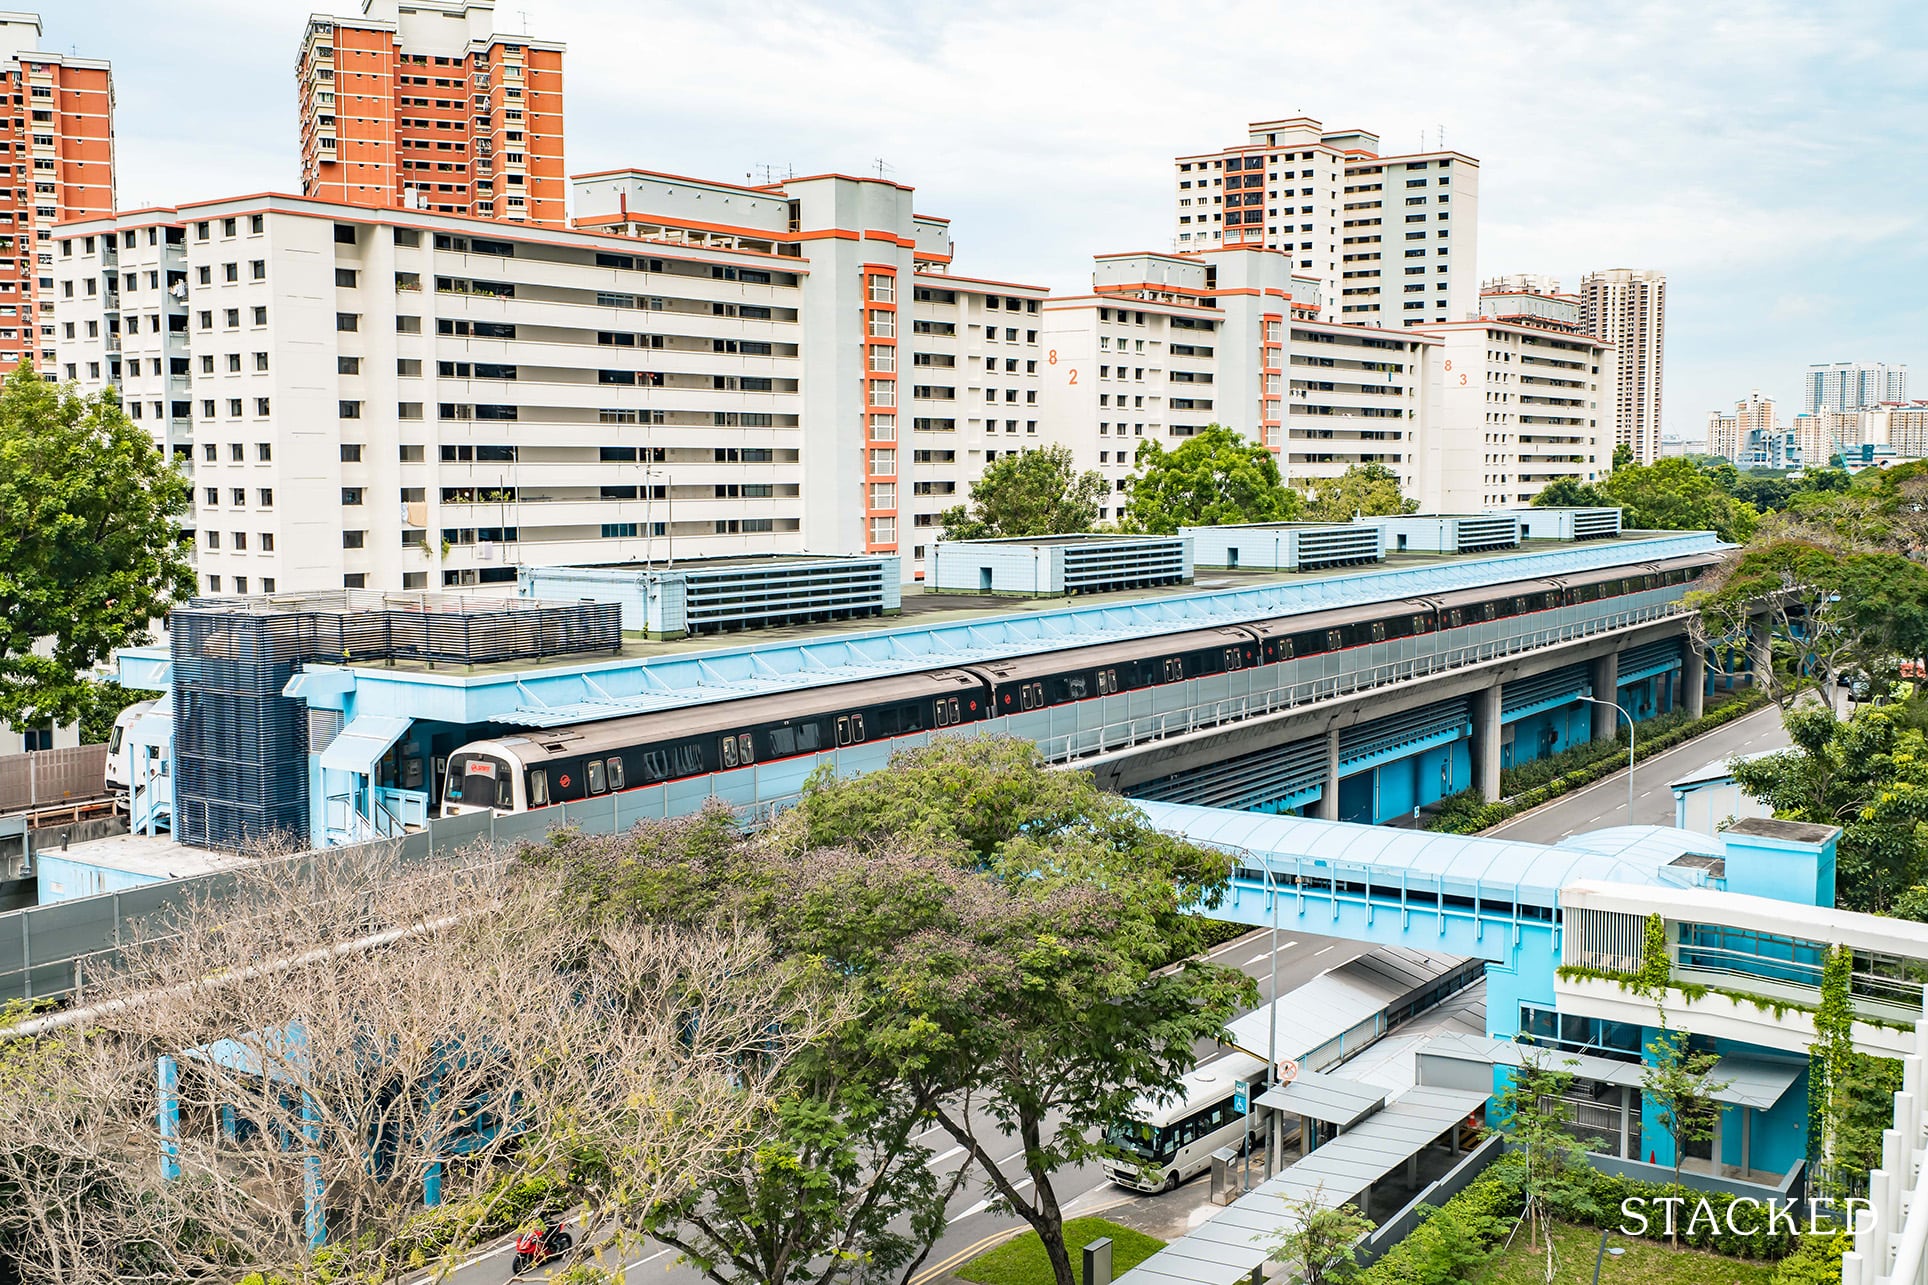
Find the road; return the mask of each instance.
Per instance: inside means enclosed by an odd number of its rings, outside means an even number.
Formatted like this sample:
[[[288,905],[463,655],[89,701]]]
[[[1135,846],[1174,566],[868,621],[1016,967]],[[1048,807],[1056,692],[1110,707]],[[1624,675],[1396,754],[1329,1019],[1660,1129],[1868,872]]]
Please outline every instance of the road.
[[[1772,704],[1635,765],[1633,823],[1672,826],[1677,813],[1669,782],[1716,760],[1789,746],[1779,708]],[[1627,773],[1624,769],[1576,792],[1514,817],[1485,832],[1488,836],[1547,843],[1556,842],[1577,832],[1627,824]]]
[[[986,1187],[981,1177],[972,1176],[949,1204],[950,1223],[915,1280],[926,1285],[1008,1232],[1025,1226],[1020,1219],[992,1214],[987,1207]],[[1138,1195],[1109,1185],[1096,1165],[1058,1173],[1053,1183],[1067,1216],[1079,1216],[1152,1202],[1172,1206],[1173,1215],[1182,1221],[1186,1209],[1203,1204],[1207,1179],[1199,1177],[1172,1194]],[[1374,949],[1372,945],[1299,933],[1280,933],[1278,980],[1280,993],[1288,992],[1326,971]],[[626,1285],[695,1285],[704,1279],[698,1271],[676,1264],[677,1252],[652,1241],[603,1264],[606,1269],[622,1266]],[[1271,951],[1269,930],[1259,930],[1220,947],[1211,954],[1216,963],[1239,968],[1257,980],[1263,1003],[1270,1000]],[[506,1241],[462,1263],[446,1279],[457,1285],[502,1285],[509,1280],[510,1246]],[[930,1163],[943,1179],[951,1177],[965,1160],[941,1130],[931,1130],[917,1139],[936,1153]],[[998,1166],[1007,1173],[1021,1172],[1017,1144],[1011,1143]],[[547,1273],[537,1271],[522,1279],[541,1280]]]

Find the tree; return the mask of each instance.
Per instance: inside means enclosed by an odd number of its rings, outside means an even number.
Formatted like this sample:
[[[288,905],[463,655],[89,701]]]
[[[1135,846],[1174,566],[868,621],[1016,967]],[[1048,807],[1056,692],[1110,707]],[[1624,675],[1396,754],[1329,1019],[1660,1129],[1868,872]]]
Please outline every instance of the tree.
[[[1500,1129],[1524,1160],[1526,1208],[1531,1243],[1536,1245],[1541,1231],[1546,1231],[1549,1262],[1554,1248],[1548,1223],[1551,1207],[1590,1212],[1594,1203],[1584,1178],[1587,1171],[1586,1148],[1573,1132],[1572,1113],[1567,1097],[1575,1077],[1572,1071],[1553,1067],[1544,1051],[1527,1045],[1499,1101]]]
[[[1893,675],[1902,661],[1928,656],[1928,568],[1890,552],[1867,552],[1787,538],[1758,543],[1736,553],[1705,575],[1687,602],[1696,609],[1688,624],[1697,644],[1705,650],[1747,637],[1756,620],[1763,622],[1778,651],[1759,679],[1786,710],[1804,686],[1835,683],[1850,669]]]
[[[21,726],[76,719],[85,701],[84,674],[104,661],[115,648],[146,640],[150,622],[164,615],[169,603],[193,595],[196,581],[175,520],[190,507],[187,479],[164,460],[149,435],[125,416],[111,389],[87,398],[41,380],[24,362],[0,386],[0,720]]]
[[[1354,1204],[1330,1206],[1321,1201],[1322,1187],[1303,1200],[1284,1200],[1291,1222],[1276,1237],[1276,1244],[1270,1256],[1273,1262],[1298,1264],[1303,1285],[1344,1285],[1359,1278],[1362,1270],[1357,1260],[1357,1245],[1377,1225]]]
[[[1634,454],[1630,445],[1626,443],[1619,443],[1614,446],[1611,464],[1612,469],[1617,470],[1634,462]]]
[[[1582,483],[1572,478],[1559,478],[1547,484],[1534,498],[1532,504],[1537,507],[1576,508],[1619,508],[1619,503],[1592,484]]]
[[[1815,1038],[1809,1054],[1809,1150],[1816,1167],[1815,1184],[1819,1192],[1829,1201],[1838,1201],[1848,1193],[1839,1154],[1842,1095],[1852,1077],[1854,1013],[1851,998],[1853,958],[1849,947],[1833,946],[1823,959],[1819,1001],[1814,1018]]]
[[[1154,439],[1147,439],[1139,446],[1124,519],[1127,529],[1160,534],[1175,533],[1180,527],[1292,520],[1300,515],[1303,500],[1283,483],[1275,454],[1262,445],[1247,441],[1236,432],[1213,423],[1169,453]]]
[[[1678,1186],[1687,1147],[1711,1140],[1716,1133],[1721,1111],[1715,1095],[1732,1082],[1713,1078],[1712,1072],[1719,1059],[1713,1052],[1692,1049],[1687,1032],[1667,1029],[1664,1008],[1660,1013],[1661,1026],[1655,1038],[1647,1044],[1642,1079],[1642,1092],[1656,1108],[1656,1118],[1672,1142],[1674,1183]]]
[[[1077,474],[1071,450],[1054,444],[1041,449],[1005,453],[986,466],[981,476],[971,484],[971,503],[944,510],[938,517],[947,541],[1051,535],[1090,531],[1097,522],[1099,509],[1108,495],[1105,481],[1095,470]]]
[[[1769,807],[1776,817],[1841,827],[1837,848],[1836,902],[1841,908],[1885,914],[1914,886],[1928,883],[1928,739],[1913,720],[1921,716],[1919,696],[1904,703],[1862,708],[1848,720],[1838,720],[1826,708],[1796,707],[1782,716],[1793,746],[1776,754],[1734,761],[1729,768],[1741,790]]]
[[[1724,540],[1742,542],[1752,533],[1758,517],[1753,509],[1724,490],[1714,475],[1683,458],[1669,457],[1648,465],[1633,463],[1617,468],[1596,487],[1611,505],[1624,509],[1623,525],[1632,530],[1713,530]]]
[[[1305,516],[1313,520],[1339,522],[1349,521],[1358,516],[1368,517],[1411,513],[1417,510],[1418,502],[1403,496],[1397,474],[1383,464],[1350,465],[1338,478],[1313,483],[1314,491]]]
[[[967,877],[956,883],[925,880],[916,903],[893,899],[867,937],[886,941],[861,1017],[871,1047],[888,1051],[932,1103],[932,1117],[976,1162],[994,1202],[1024,1219],[1039,1236],[1059,1285],[1074,1280],[1053,1175],[1116,1153],[1104,1134],[1143,1093],[1171,1093],[1196,1062],[1198,1041],[1222,1036],[1224,1022],[1257,997],[1250,978],[1203,960],[1168,961],[1199,949],[1203,931],[1193,910],[1218,904],[1231,873],[1231,858],[1155,831],[1129,802],[1099,790],[1088,774],[1051,771],[1030,742],[1007,738],[957,738],[895,755],[888,769],[846,781],[819,773],[770,839],[800,862],[835,844],[902,863],[907,849]],[[1011,1137],[1020,1143],[1021,1176],[999,1168]]]
[[[811,961],[812,972],[842,1000],[839,1017],[771,1085],[776,1110],[705,1179],[660,1199],[615,1201],[613,1214],[623,1226],[672,1246],[718,1285],[813,1285],[907,1277],[920,1265],[944,1225],[944,1207],[969,1175],[965,1166],[941,1183],[928,1165],[933,1152],[913,1139],[928,1129],[935,1088],[900,1074],[896,1051],[873,1042],[862,1000],[884,985],[899,936],[946,932],[954,925],[953,900],[976,876],[938,859],[861,855],[837,849],[811,851],[802,859],[741,834],[728,810],[716,805],[695,817],[644,825],[627,834],[590,838],[571,835],[548,847],[525,850],[524,859],[561,872],[566,912],[598,922],[667,924],[694,931],[753,918],[765,928],[785,958]]]
[[[243,867],[235,898],[180,905],[80,995],[90,1024],[40,1036],[60,1051],[38,1061],[37,1092],[0,1095],[0,1187],[21,1193],[0,1205],[0,1250],[31,1279],[70,1282],[336,1276],[379,1283],[452,1262],[479,1239],[499,1235],[504,1184],[553,1195],[553,1210],[588,1208],[587,1244],[607,1210],[629,1201],[659,1201],[706,1180],[773,1109],[772,1083],[830,1017],[804,964],[776,958],[761,934],[602,924],[593,929],[559,913],[553,881],[495,858],[411,866],[357,852]],[[175,1070],[157,1083],[157,1061]]]

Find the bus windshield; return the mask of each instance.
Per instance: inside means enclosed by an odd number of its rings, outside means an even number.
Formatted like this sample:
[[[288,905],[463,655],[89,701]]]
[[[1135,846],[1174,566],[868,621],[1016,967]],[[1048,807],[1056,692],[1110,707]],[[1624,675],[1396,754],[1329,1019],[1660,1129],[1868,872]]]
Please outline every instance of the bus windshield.
[[[512,790],[508,766],[497,759],[481,755],[461,754],[452,759],[448,770],[446,790],[446,801],[473,806],[510,806]]]
[[[1107,1131],[1107,1141],[1146,1162],[1161,1164],[1169,1163],[1175,1154],[1170,1130],[1161,1130],[1134,1119],[1112,1124]]]

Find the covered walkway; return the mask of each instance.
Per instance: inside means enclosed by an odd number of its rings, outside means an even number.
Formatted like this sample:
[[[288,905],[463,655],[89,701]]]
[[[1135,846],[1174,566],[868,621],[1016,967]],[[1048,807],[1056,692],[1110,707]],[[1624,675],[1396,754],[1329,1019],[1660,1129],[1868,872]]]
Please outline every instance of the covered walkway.
[[[1451,1133],[1461,1121],[1484,1108],[1488,1093],[1416,1086],[1252,1191],[1221,1213],[1118,1278],[1117,1285],[1238,1285],[1252,1277],[1293,1222],[1296,1202],[1314,1199],[1327,1206],[1359,1201],[1373,1185],[1420,1156],[1422,1151]]]

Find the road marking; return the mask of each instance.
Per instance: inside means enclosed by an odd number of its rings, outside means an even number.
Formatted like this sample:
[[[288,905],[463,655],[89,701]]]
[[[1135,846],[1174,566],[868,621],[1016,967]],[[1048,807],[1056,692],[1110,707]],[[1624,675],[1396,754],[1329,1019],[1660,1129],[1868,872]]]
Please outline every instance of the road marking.
[[[933,1167],[941,1164],[958,1155],[962,1154],[965,1149],[961,1146],[955,1146],[948,1151],[929,1160],[926,1165]]]
[[[1249,944],[1251,937],[1256,933],[1264,930],[1255,928],[1252,932],[1248,932],[1208,953],[1206,958],[1215,958],[1219,955]]]
[[[1020,1149],[1021,1150],[1001,1159],[996,1162],[996,1167],[1000,1169],[1006,1164],[1013,1160],[1018,1159],[1024,1155],[1024,1151]]]
[[[986,1211],[990,1207],[991,1199],[987,1198],[968,1208],[957,1216],[958,1221]],[[1020,1191],[1031,1185],[1032,1179],[1027,1177],[1013,1184],[1013,1188]]]
[[[1270,958],[1273,953],[1268,951],[1248,959],[1242,967],[1248,967],[1254,964],[1262,962]]]
[[[951,1269],[999,1242],[1010,1239],[1029,1228],[1022,1225],[994,1232],[959,1250],[940,1262],[930,1266],[913,1278],[911,1285],[925,1285],[948,1273]]]
[[[1315,952],[1314,956],[1315,958],[1334,949],[1336,947],[1330,945]]]
[[[912,1141],[916,1143],[922,1143],[924,1139],[934,1134],[944,1132],[943,1126],[939,1125],[930,1128],[914,1136]]]
[[[626,1265],[624,1269],[642,1266],[661,1258],[675,1251],[669,1248],[665,1248],[655,1253]]]

